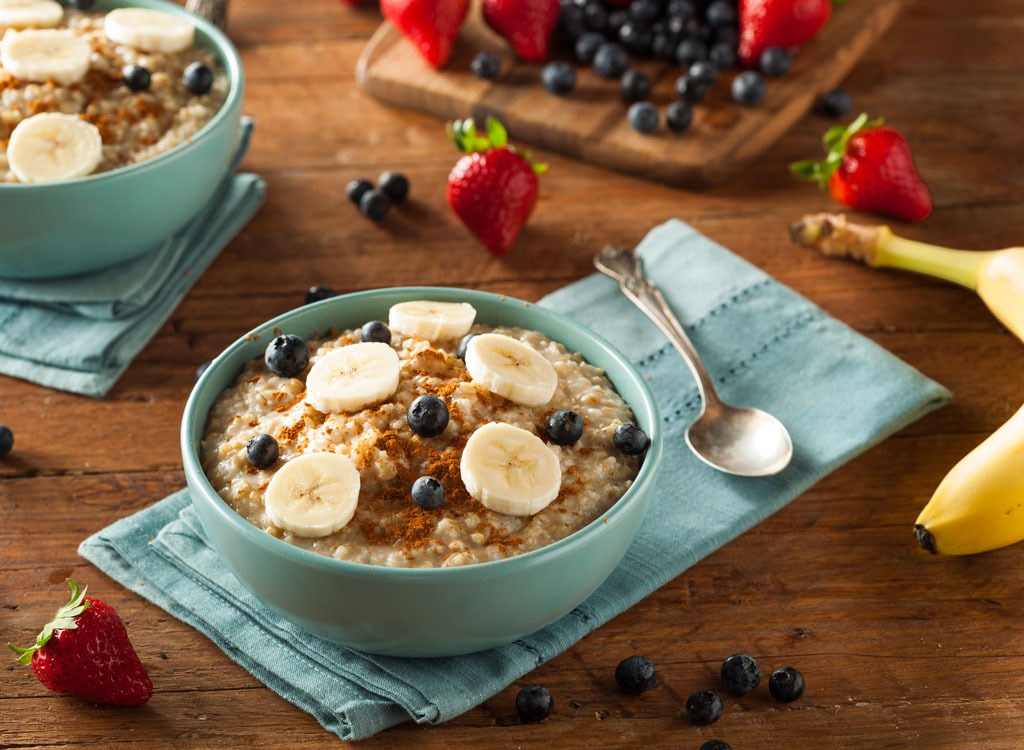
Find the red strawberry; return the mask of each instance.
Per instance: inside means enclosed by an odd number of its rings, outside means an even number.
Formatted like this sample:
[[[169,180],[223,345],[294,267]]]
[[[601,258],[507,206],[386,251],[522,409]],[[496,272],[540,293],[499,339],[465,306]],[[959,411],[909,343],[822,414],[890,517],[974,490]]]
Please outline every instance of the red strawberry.
[[[825,133],[824,142],[828,155],[823,161],[805,160],[790,165],[791,171],[798,176],[818,182],[822,189],[826,187],[837,202],[855,209],[885,214],[909,221],[921,221],[932,212],[932,200],[929,190],[917,173],[908,144],[900,132],[892,127],[883,126],[881,120],[869,121],[866,114],[861,114],[849,127],[837,126]]]
[[[510,43],[519,57],[528,62],[542,62],[547,59],[550,40],[560,14],[560,0],[483,0],[483,16],[486,23],[495,31]]]
[[[493,117],[487,117],[487,136],[478,136],[472,120],[457,121],[449,126],[449,133],[459,150],[466,154],[457,163],[449,175],[447,193],[448,202],[456,214],[470,230],[492,253],[500,255],[507,253],[532,212],[538,192],[538,174],[546,170],[546,165],[532,165],[526,157],[507,145],[507,134],[503,125]]]
[[[94,703],[124,706],[136,706],[148,701],[152,693],[152,683],[129,640],[125,626],[113,608],[98,599],[85,597],[86,589],[79,592],[77,584],[69,578],[72,598],[41,631],[34,646],[24,649],[7,644],[16,653],[20,664],[29,664],[40,682],[52,691],[76,695]]]
[[[744,66],[756,67],[763,51],[769,47],[778,46],[787,49],[804,43],[816,34],[825,25],[831,14],[831,0],[739,0],[739,25],[738,57]]]
[[[460,28],[469,9],[469,0],[381,0],[380,5],[383,15],[389,20],[409,39],[431,65],[437,68],[442,67],[449,57]]]

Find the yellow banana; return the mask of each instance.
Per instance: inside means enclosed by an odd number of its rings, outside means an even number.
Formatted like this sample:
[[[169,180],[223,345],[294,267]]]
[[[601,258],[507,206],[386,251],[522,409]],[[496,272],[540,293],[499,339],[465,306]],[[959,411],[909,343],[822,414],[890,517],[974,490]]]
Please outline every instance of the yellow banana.
[[[915,534],[921,546],[932,553],[955,555],[988,551],[1024,540],[1024,406],[1003,425],[953,467],[939,485],[915,522]],[[789,228],[794,242],[821,250],[825,255],[857,259],[873,267],[889,267],[917,272],[953,282],[976,291],[998,320],[1024,342],[1024,248],[983,251],[954,250],[900,238],[884,226],[866,226],[848,223],[843,215],[819,215],[806,217]]]

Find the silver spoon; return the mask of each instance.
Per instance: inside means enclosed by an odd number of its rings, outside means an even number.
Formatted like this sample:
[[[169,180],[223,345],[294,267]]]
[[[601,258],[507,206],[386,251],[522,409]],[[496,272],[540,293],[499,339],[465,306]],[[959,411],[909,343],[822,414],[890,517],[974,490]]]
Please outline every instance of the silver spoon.
[[[594,259],[595,266],[602,272],[618,281],[624,294],[646,314],[669,339],[685,361],[695,378],[702,403],[701,412],[686,431],[686,440],[692,451],[707,464],[721,471],[742,476],[764,476],[779,473],[789,464],[793,453],[792,440],[784,425],[775,417],[760,409],[732,406],[721,399],[706,368],[693,345],[657,287],[644,274],[640,257],[633,250],[609,246],[603,249]]]

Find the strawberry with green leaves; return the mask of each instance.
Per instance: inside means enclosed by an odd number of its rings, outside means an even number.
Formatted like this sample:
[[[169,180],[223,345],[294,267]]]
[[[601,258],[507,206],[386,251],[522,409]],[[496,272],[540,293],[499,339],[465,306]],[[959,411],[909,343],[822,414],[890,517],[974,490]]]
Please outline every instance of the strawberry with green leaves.
[[[76,695],[94,703],[121,706],[136,706],[148,701],[152,693],[152,683],[129,640],[126,628],[114,609],[101,600],[85,596],[86,589],[79,590],[75,581],[68,579],[71,590],[71,599],[40,632],[34,645],[26,649],[7,644],[16,653],[20,664],[28,665],[42,684],[54,692]]]
[[[530,163],[528,154],[522,154],[507,145],[507,131],[497,119],[488,116],[485,135],[478,134],[474,122],[470,119],[449,123],[449,134],[458,149],[465,154],[456,164],[449,175],[447,193],[449,205],[464,224],[493,254],[502,255],[508,252],[533,210],[538,192],[538,175],[546,171],[546,165]]]
[[[439,69],[448,60],[462,24],[469,10],[469,0],[381,0],[380,7],[383,14],[402,34],[408,38],[428,63]]]
[[[739,37],[737,53],[741,64],[747,67],[757,67],[763,52],[770,47],[792,48],[806,42],[818,33],[830,17],[832,0],[740,0],[738,9]]]
[[[828,154],[824,160],[804,160],[790,164],[790,170],[799,177],[818,182],[822,189],[827,188],[834,199],[841,204],[855,209],[888,215],[909,221],[921,221],[932,212],[932,200],[929,190],[917,173],[908,143],[899,131],[883,124],[882,120],[870,120],[866,114],[862,114],[848,126],[836,126],[827,131],[823,141]]]
[[[519,58],[525,61],[538,63],[546,60],[553,31],[559,19],[561,6],[559,0],[483,0],[482,8],[484,20],[490,27],[511,44]]]

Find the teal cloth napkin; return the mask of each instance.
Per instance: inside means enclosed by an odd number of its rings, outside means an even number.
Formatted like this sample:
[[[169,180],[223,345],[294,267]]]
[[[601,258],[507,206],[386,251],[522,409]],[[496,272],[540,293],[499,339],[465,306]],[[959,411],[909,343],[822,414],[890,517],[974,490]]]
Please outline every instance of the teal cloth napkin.
[[[611,279],[594,275],[546,297],[540,303],[578,319],[615,343],[648,379],[662,411],[667,449],[648,517],[622,563],[589,599],[553,625],[504,647],[457,658],[409,659],[366,655],[308,635],[267,611],[226,569],[209,545],[185,489],[83,541],[79,553],[122,583],[212,638],[228,655],[279,694],[316,717],[324,727],[346,740],[361,739],[405,720],[439,723],[465,712],[556,655],[702,558],[786,504],[836,467],[949,399],[949,392],[749,264],[677,220],[653,229],[639,246],[648,272],[661,287],[711,368],[726,399],[767,408],[790,427],[795,446],[794,463],[778,476],[756,479],[728,476],[709,468],[690,455],[682,434],[698,409],[697,391],[685,366],[656,328],[624,299]]]
[[[251,173],[234,173],[249,145],[253,124],[251,118],[243,118],[238,147],[225,179],[209,203],[183,229],[152,250],[116,266],[91,273],[56,279],[30,280],[0,279],[0,372],[60,390],[98,397],[105,395],[143,347],[150,340],[205,269],[254,214],[264,200],[264,180]]]

